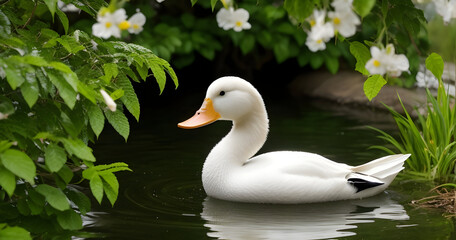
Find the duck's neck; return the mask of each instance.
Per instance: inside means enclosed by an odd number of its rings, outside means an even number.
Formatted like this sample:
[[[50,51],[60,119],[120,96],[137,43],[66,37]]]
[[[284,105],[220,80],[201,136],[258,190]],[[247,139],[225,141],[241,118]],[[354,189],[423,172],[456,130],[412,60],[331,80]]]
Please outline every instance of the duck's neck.
[[[203,183],[206,189],[210,183],[222,181],[231,170],[241,167],[249,159],[262,147],[266,140],[268,132],[268,119],[266,111],[264,107],[251,113],[247,116],[239,120],[233,122],[233,126],[231,130],[211,151],[204,164],[203,171]]]

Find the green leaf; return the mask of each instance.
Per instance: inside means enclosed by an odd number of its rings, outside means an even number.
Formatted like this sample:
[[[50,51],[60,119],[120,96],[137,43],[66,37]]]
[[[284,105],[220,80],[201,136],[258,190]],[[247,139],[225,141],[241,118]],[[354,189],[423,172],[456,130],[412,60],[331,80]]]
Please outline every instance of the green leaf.
[[[47,202],[54,208],[60,211],[64,211],[70,209],[70,206],[67,198],[63,192],[59,188],[55,188],[46,184],[39,184],[35,189],[37,192],[44,196]]]
[[[103,196],[103,183],[99,175],[94,173],[90,180],[90,188],[92,192],[93,195],[98,202],[99,203],[101,204]]]
[[[66,230],[78,230],[82,229],[82,220],[80,215],[73,210],[71,209],[63,212],[59,212],[57,215],[57,221],[62,228]]]
[[[129,134],[130,128],[128,120],[124,114],[123,112],[119,111],[111,112],[113,111],[106,111],[105,114],[108,121],[119,134],[127,141]]]
[[[82,50],[86,48],[78,42],[76,40],[74,37],[66,35],[63,35],[62,37],[55,39],[58,42],[70,53],[75,54],[81,50]]]
[[[376,0],[354,0],[353,3],[354,10],[362,17],[364,18],[367,14],[368,15],[374,6],[376,2]]]
[[[288,59],[290,55],[289,50],[289,39],[287,38],[280,38],[280,40],[276,42],[273,47],[274,54],[278,63],[281,63]]]
[[[60,116],[60,122],[64,128],[66,132],[70,134],[72,137],[77,138],[85,125],[85,114],[82,108],[82,104],[78,104],[75,107],[72,112],[66,108],[62,109],[64,111],[61,111]]]
[[[369,73],[365,67],[366,63],[371,57],[369,49],[363,44],[359,42],[355,41],[354,41],[350,43],[350,50],[351,54],[355,57],[357,61],[356,63],[355,70],[361,73],[366,76],[370,74]]]
[[[58,172],[66,162],[67,160],[67,156],[65,150],[56,144],[52,143],[47,146],[47,147],[45,151],[45,164],[51,172]]]
[[[7,114],[9,115],[14,113],[15,110],[11,100],[9,98],[0,95],[0,113]]]
[[[139,101],[131,83],[129,79],[123,74],[122,74],[118,76],[117,83],[124,91],[124,95],[120,98],[124,105],[128,110],[136,119],[138,122],[139,120],[140,110],[140,106]]]
[[[6,76],[6,78],[12,90],[14,90],[18,87],[21,86],[25,79],[22,75],[20,69],[16,68],[13,64],[8,64],[4,69]]]
[[[13,144],[13,143],[7,140],[4,140],[0,141],[0,153],[1,153],[10,148]],[[2,112],[1,109],[0,112]]]
[[[86,215],[86,213],[90,211],[91,207],[91,202],[89,198],[83,193],[75,189],[71,188],[67,193],[67,197],[75,204],[77,205],[79,210],[82,215]]]
[[[7,193],[10,197],[12,196],[16,187],[16,180],[15,175],[8,170],[3,167],[0,167],[0,185]]]
[[[255,37],[253,35],[247,34],[249,35],[245,35],[244,39],[243,37],[240,43],[240,47],[243,54],[245,55],[250,52],[254,48],[255,44]]]
[[[50,11],[53,19],[54,15],[54,14],[57,8],[57,4],[58,0],[44,0],[44,1],[48,7],[48,8]]]
[[[69,21],[68,18],[65,13],[58,8],[56,8],[56,12],[64,28],[65,34],[68,34],[69,25]]]
[[[118,69],[116,64],[114,63],[107,63],[103,65],[103,68],[105,76],[103,78],[106,83],[108,83],[110,82],[112,78],[116,78],[118,74]]]
[[[95,162],[96,160],[92,153],[92,149],[85,144],[82,140],[78,139],[68,139],[64,138],[60,140],[63,142],[64,146],[68,153],[72,155],[74,155],[83,160],[89,161],[91,162]]]
[[[105,118],[102,111],[98,106],[99,105],[90,105],[89,107],[88,105],[87,115],[88,113],[89,121],[90,125],[93,131],[97,137],[98,138],[102,131],[104,127]]]
[[[160,91],[160,95],[163,91],[165,86],[166,80],[166,75],[164,70],[162,66],[158,64],[153,61],[148,61],[148,66],[152,71],[155,78],[159,86]]]
[[[65,189],[66,185],[70,182],[74,175],[72,170],[66,165],[63,165],[61,169],[57,172],[58,177],[63,181],[64,185],[65,186],[58,186],[62,189]]]
[[[35,73],[29,72],[27,73],[26,74],[26,80],[21,86],[21,92],[29,107],[32,108],[33,106],[36,102],[39,96],[39,88]]]
[[[438,80],[442,80],[442,76],[444,68],[444,62],[442,58],[439,54],[435,53],[431,53],[428,57],[425,62],[426,66],[427,69],[431,71]]]
[[[27,203],[27,200],[24,198],[19,198],[17,201],[17,208],[18,212],[22,215],[27,216],[31,214],[31,211]]]
[[[33,189],[27,189],[28,195],[27,203],[30,210],[31,215],[38,215],[42,213],[44,209],[45,205],[45,199],[42,195],[38,193]]]
[[[39,56],[27,55],[20,58],[17,60],[22,61],[25,63],[29,63],[28,64],[40,67],[48,66],[49,65],[46,60]]]
[[[318,0],[304,0],[306,1],[300,0],[285,0],[284,5],[284,9],[288,12],[290,16],[294,17],[299,22],[303,23],[306,19],[306,18],[310,16]]]
[[[310,64],[313,69],[317,69],[321,67],[324,62],[324,57],[320,54],[313,54],[310,59]]]
[[[93,103],[95,104],[97,103],[96,100],[95,96],[99,95],[98,94],[93,88],[87,85],[81,81],[79,81],[78,80],[77,85],[78,92],[82,94],[82,95]]]
[[[114,101],[124,96],[124,90],[122,89],[118,89],[116,90],[110,94],[110,96]]]
[[[59,91],[59,93],[62,98],[66,104],[70,109],[73,109],[75,104],[76,100],[77,93],[76,92],[73,88],[62,75],[57,73],[55,74],[50,71],[47,71],[48,76],[52,83],[56,86]]]
[[[53,30],[48,28],[44,28],[39,32],[41,32],[41,36],[44,37],[49,38],[47,39],[58,38],[59,36],[59,34]]]
[[[0,155],[1,161],[4,167],[17,176],[24,179],[29,182],[34,184],[34,178],[36,175],[36,169],[35,164],[31,158],[26,154],[20,151],[13,149],[8,149]]]
[[[197,3],[198,0],[191,0],[192,7],[193,6]]]
[[[104,188],[106,195],[112,206],[113,206],[117,199],[119,190],[119,185],[118,181],[116,177],[113,173],[109,172],[101,172],[100,175],[102,178],[107,184],[108,185],[104,184]]]
[[[376,96],[377,96],[382,87],[387,83],[385,79],[380,75],[376,74],[378,75],[373,75],[368,78],[365,82],[363,88],[364,92],[366,96],[369,100],[370,101]]]
[[[127,164],[123,162],[116,162],[108,165],[104,164],[102,165],[98,165],[92,168],[94,171],[101,172],[105,172],[105,171],[109,172],[128,171],[132,171],[129,167],[128,169],[128,164]],[[89,175],[88,178],[90,178]]]
[[[173,69],[169,64],[169,63],[165,64],[162,66],[166,69],[165,70],[169,75],[172,79],[175,85],[176,90],[179,85],[177,76]]]
[[[336,74],[339,68],[339,61],[337,57],[326,56],[325,59],[325,64],[327,68],[332,74]]]
[[[0,9],[0,35],[10,35],[11,33],[11,24],[9,19]]]
[[[212,11],[214,11],[216,4],[219,0],[211,0],[211,5]]]
[[[0,239],[5,240],[32,240],[32,239],[29,232],[26,230],[22,228],[15,226],[16,227],[11,227],[7,226],[0,229]]]
[[[142,65],[140,66],[139,64],[135,64],[136,68],[137,71],[142,80],[144,80],[145,81],[148,76],[148,67],[146,65]]]
[[[53,61],[54,62],[50,62],[49,65],[50,66],[59,71],[66,73],[71,73],[73,72],[69,66],[61,62]]]

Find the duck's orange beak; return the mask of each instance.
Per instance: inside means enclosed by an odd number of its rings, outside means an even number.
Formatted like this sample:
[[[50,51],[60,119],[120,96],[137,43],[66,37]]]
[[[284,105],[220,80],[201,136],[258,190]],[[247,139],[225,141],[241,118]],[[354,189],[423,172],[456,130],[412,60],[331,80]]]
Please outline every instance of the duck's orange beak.
[[[187,120],[178,124],[178,127],[186,129],[191,129],[201,127],[209,124],[215,121],[221,117],[219,113],[215,111],[213,106],[212,101],[210,98],[206,98],[203,103],[201,107],[196,113],[194,116]]]

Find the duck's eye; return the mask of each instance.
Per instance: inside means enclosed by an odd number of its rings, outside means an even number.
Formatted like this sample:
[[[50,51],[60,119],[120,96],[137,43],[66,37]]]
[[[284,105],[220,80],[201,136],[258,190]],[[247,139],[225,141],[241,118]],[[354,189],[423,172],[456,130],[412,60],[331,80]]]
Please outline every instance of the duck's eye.
[[[220,96],[224,96],[225,95],[225,91],[221,91],[219,94]]]

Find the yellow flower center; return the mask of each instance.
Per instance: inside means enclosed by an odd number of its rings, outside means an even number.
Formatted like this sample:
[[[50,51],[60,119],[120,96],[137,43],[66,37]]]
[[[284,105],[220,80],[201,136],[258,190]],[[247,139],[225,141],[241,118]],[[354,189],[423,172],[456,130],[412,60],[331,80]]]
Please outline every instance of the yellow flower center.
[[[139,29],[140,28],[138,24],[133,24],[133,29]]]
[[[375,67],[379,67],[381,64],[378,60],[374,60],[373,63],[373,64]]]
[[[129,28],[131,24],[127,21],[125,21],[127,20],[123,21],[121,23],[120,22],[118,26],[121,30],[125,30]]]
[[[316,23],[315,20],[310,20],[310,25],[311,27],[315,26]]]
[[[244,24],[240,21],[236,21],[235,25],[238,27],[240,27]]]
[[[319,45],[320,44],[322,43],[322,40],[320,39],[316,41]]]
[[[105,25],[106,28],[110,28],[112,25],[112,23],[110,22],[106,22]]]
[[[336,25],[339,25],[341,22],[340,18],[336,17],[333,19],[333,23]]]

